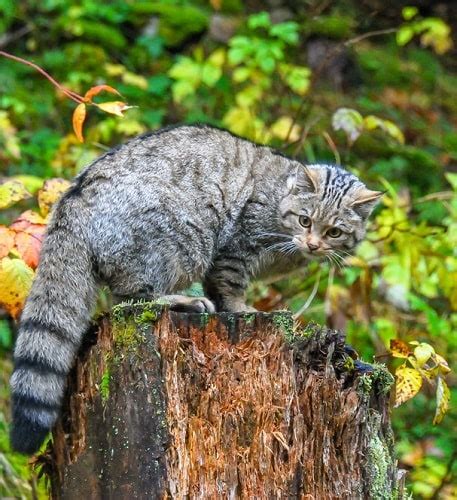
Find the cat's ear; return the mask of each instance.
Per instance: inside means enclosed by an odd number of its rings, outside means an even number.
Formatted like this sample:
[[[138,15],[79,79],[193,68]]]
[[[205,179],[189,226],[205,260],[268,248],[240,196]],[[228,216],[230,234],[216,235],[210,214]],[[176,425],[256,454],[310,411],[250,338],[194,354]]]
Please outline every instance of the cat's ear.
[[[304,192],[317,192],[320,180],[320,176],[318,170],[305,166],[299,166],[296,170],[287,180],[287,186],[291,194],[296,194],[301,191]]]
[[[385,192],[379,191],[373,191],[364,187],[355,192],[353,203],[352,201],[351,206],[362,218],[368,218],[368,217],[384,193]]]

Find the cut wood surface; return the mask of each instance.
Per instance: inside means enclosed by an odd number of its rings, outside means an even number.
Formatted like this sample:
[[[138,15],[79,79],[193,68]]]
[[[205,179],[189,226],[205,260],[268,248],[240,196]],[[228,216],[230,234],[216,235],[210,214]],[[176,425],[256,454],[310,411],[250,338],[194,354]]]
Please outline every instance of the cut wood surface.
[[[389,390],[393,379],[383,366],[371,366],[353,360],[340,333],[316,325],[294,330],[290,314],[286,312],[246,314],[189,314],[170,312],[152,304],[116,305],[110,318],[101,319],[96,333],[89,335],[71,375],[63,414],[46,453],[38,459],[50,479],[53,499],[90,499],[221,498],[390,499],[396,496],[396,471],[388,409]]]

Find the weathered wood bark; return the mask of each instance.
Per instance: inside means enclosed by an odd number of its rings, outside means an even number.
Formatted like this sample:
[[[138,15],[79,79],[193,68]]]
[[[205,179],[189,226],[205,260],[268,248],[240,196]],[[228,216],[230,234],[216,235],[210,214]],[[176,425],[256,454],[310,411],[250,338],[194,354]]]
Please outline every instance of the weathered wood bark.
[[[396,472],[387,400],[392,377],[381,366],[356,365],[344,349],[344,339],[338,332],[315,326],[294,333],[289,313],[233,315],[229,314],[207,315],[162,312],[149,304],[116,306],[111,317],[100,320],[97,339],[83,350],[71,375],[65,410],[47,454],[41,459],[50,478],[53,498],[73,499],[230,498],[385,499],[396,496]]]

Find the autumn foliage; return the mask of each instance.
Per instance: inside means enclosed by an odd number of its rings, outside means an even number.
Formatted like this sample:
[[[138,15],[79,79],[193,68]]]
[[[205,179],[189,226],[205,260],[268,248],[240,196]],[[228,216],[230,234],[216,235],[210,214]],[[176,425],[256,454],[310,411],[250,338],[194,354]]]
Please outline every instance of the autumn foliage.
[[[267,144],[303,161],[341,163],[374,188],[386,191],[371,220],[367,237],[353,256],[343,255],[332,263],[315,263],[273,282],[259,281],[249,289],[249,300],[262,310],[289,308],[301,324],[313,321],[342,331],[365,360],[385,363],[397,379],[392,415],[399,466],[409,471],[406,482],[414,498],[454,498],[457,494],[457,381],[454,367],[457,363],[457,131],[457,83],[455,38],[457,13],[455,2],[390,3],[388,7],[372,0],[319,1],[262,3],[233,0],[144,0],[136,2],[79,0],[0,2],[0,318],[0,496],[21,497],[22,493],[1,477],[3,457],[14,466],[19,458],[7,449],[7,381],[17,318],[36,268],[50,205],[57,196],[47,197],[44,181],[57,178],[70,179],[107,150],[139,134],[175,123],[201,122],[219,126],[248,139]]]
[[[0,226],[0,281],[2,285],[0,289],[0,305],[16,319],[18,318],[31,285],[35,270],[38,265],[41,246],[52,206],[69,186],[68,180],[56,178],[44,182],[43,187],[38,191],[37,198],[39,212],[28,210],[24,212],[8,226]],[[32,197],[20,181],[7,181],[0,185],[0,206],[5,209],[17,202]]]

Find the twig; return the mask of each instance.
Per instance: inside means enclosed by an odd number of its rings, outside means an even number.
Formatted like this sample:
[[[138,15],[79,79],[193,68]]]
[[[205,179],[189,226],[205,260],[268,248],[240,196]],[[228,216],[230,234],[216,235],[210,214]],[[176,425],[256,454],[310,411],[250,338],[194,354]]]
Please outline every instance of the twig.
[[[26,25],[11,33],[7,33],[3,34],[0,38],[0,49],[4,48],[5,47],[12,42],[19,39],[29,33],[34,29],[31,25]]]
[[[325,131],[322,134],[333,153],[335,158],[336,163],[337,165],[341,165],[341,158],[335,143],[329,134]]]
[[[457,195],[452,191],[445,191],[441,192],[438,192],[429,194],[422,197],[414,201],[414,204],[418,204],[423,203],[434,200],[443,201],[452,199],[452,198]]]
[[[70,99],[78,103],[84,103],[84,98],[78,94],[66,88],[59,83],[50,75],[38,65],[34,63],[8,53],[4,51],[0,50],[0,55],[7,58],[21,63],[29,66],[33,68],[48,79],[48,80],[62,92]]]
[[[399,28],[390,28],[368,32],[357,36],[339,44],[327,53],[321,63],[312,75],[307,95],[303,99],[292,121],[285,139],[285,143],[287,144],[291,133],[295,124],[296,124],[305,106],[308,102],[307,97],[310,93],[326,67],[330,61],[335,56],[346,47],[353,45],[361,41],[372,37],[379,36],[396,32]]]
[[[293,315],[294,320],[295,319],[299,318],[312,302],[313,301],[316,294],[317,293],[320,282],[321,273],[321,269],[319,269],[317,273],[315,282],[312,290],[308,298],[301,308]]]

